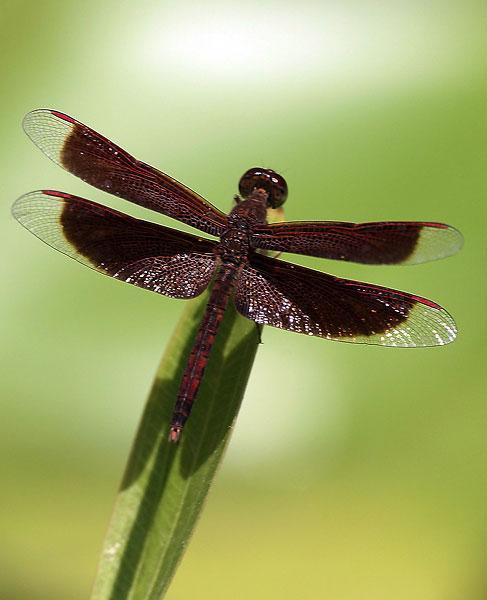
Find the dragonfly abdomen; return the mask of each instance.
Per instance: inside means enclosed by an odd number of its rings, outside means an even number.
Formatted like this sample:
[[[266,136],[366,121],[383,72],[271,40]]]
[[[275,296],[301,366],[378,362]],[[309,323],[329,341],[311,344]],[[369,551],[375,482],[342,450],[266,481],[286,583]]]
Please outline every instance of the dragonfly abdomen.
[[[183,374],[172,418],[169,439],[174,442],[178,441],[185,423],[188,418],[195,400],[215,341],[219,326],[223,319],[226,308],[237,279],[238,267],[232,264],[223,264],[217,274],[203,318],[199,328]]]

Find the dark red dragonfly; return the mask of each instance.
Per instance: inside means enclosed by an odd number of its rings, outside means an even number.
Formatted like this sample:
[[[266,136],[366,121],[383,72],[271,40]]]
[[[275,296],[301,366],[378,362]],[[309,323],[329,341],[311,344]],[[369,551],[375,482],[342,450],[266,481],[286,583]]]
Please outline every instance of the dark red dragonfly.
[[[445,345],[456,338],[455,321],[441,306],[422,297],[382,287],[336,277],[266,256],[262,251],[286,252],[370,264],[414,264],[445,257],[459,251],[463,238],[457,230],[445,224],[432,222],[283,222],[268,224],[266,220],[267,209],[279,207],[287,198],[287,185],[282,177],[270,169],[251,168],[240,179],[236,206],[226,215],[182,184],[154,168],[138,160],[100,134],[65,114],[52,110],[36,110],[26,115],[23,124],[27,135],[53,161],[95,187],[178,220],[220,239],[214,241],[134,218],[91,201],[59,191],[43,190],[23,195],[13,205],[13,215],[25,227],[49,245],[94,269],[137,286],[176,298],[192,298],[199,295],[212,283],[208,305],[182,377],[171,423],[170,440],[177,441],[191,410],[227,303],[232,299],[238,312],[257,323],[333,340],[389,346],[410,347]]]

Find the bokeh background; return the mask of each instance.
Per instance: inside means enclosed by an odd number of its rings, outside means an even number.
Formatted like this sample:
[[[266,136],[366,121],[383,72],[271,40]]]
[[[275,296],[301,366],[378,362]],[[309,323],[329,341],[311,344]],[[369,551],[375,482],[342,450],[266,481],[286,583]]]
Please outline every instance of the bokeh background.
[[[121,1],[45,2],[0,0],[0,163],[2,202],[0,225],[0,395],[0,597],[6,600],[87,599],[108,519],[134,433],[161,354],[183,307],[183,301],[170,300],[102,277],[53,251],[20,228],[10,216],[10,205],[21,193],[45,187],[68,191],[162,223],[175,224],[87,186],[50,162],[30,143],[19,126],[24,113],[38,107],[57,108],[94,127],[136,155],[188,184],[221,208],[228,209],[240,174],[250,166],[267,165],[284,174],[290,187],[287,219],[387,220],[438,220],[456,225],[467,241],[461,255],[417,267],[375,267],[291,258],[326,271],[414,292],[444,304],[456,318],[461,333],[456,344],[439,349],[397,350],[334,343],[266,329],[232,443],[201,520],[168,595],[171,600],[246,598],[366,600],[484,600],[487,596],[486,207],[486,5],[484,1],[398,2],[136,2]]]

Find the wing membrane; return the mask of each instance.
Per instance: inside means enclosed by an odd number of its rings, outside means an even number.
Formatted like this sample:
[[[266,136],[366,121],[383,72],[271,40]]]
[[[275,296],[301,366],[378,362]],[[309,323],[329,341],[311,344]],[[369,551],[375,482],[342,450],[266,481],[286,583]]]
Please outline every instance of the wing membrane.
[[[451,316],[439,305],[421,297],[382,287],[335,277],[261,255],[255,254],[241,273],[235,295],[235,306],[240,313],[256,322],[295,332],[341,341],[389,346],[410,347],[444,345],[454,340],[456,336],[456,326]]]
[[[203,292],[212,278],[216,264],[213,242],[158,225],[134,218],[85,199],[60,192],[44,190],[25,194],[15,202],[12,211],[15,218],[26,228],[49,245],[61,252],[98,271],[140,287],[176,298],[192,298]]]
[[[252,246],[264,249],[370,264],[415,264],[446,257],[455,253],[462,247],[463,239],[459,231],[452,227],[441,223],[396,221],[392,222],[350,223],[342,222],[299,222],[277,223],[257,227],[251,239]]]
[[[219,235],[226,225],[226,215],[218,210],[196,193],[167,175],[133,157],[121,148],[89,127],[62,113],[46,109],[39,109],[27,114],[23,122],[24,129],[33,142],[53,161],[91,185],[142,206],[164,214],[213,235]]]

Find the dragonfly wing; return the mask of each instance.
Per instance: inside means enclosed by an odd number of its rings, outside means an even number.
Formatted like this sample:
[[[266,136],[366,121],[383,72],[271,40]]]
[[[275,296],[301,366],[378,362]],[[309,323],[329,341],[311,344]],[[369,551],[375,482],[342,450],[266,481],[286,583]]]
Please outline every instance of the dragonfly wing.
[[[456,327],[452,317],[440,305],[418,296],[382,287],[340,278],[261,255],[255,253],[241,273],[235,295],[235,307],[243,315],[259,323],[295,332],[341,341],[403,347],[423,347],[447,344],[456,338]]]
[[[453,227],[441,223],[396,221],[392,222],[350,223],[332,222],[297,222],[277,223],[260,226],[255,229],[251,242],[254,247],[269,250],[294,253],[367,264],[417,264],[446,257],[455,253],[462,247],[463,241],[461,233]]]
[[[94,130],[66,115],[57,111],[46,109],[39,109],[26,114],[23,123],[24,130],[33,142],[52,160],[84,181],[100,189],[178,220],[213,235],[220,235],[226,225],[227,217],[199,195],[164,173],[136,159],[124,150]]]
[[[12,211],[14,216],[26,229],[57,250],[98,271],[140,287],[175,298],[192,298],[202,293],[212,279],[216,266],[215,243],[207,240],[135,218],[82,198],[57,191],[43,190],[24,195],[15,202]]]

